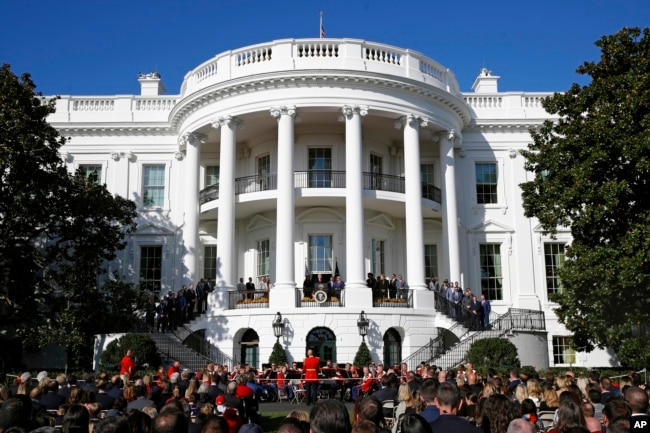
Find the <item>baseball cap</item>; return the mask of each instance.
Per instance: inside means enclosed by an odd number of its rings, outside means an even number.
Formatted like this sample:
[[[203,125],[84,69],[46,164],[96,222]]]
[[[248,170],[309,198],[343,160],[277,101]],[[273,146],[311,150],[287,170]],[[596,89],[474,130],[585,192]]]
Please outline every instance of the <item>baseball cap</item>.
[[[217,405],[221,405],[225,404],[226,401],[225,396],[221,395],[220,395],[216,397],[216,403]]]

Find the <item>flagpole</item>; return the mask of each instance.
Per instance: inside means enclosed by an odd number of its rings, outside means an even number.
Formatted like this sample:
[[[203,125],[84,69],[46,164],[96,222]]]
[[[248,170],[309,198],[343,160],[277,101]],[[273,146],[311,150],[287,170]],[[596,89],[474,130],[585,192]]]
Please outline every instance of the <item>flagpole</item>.
[[[323,12],[321,9],[320,13],[320,17],[319,34],[319,38],[323,38]]]

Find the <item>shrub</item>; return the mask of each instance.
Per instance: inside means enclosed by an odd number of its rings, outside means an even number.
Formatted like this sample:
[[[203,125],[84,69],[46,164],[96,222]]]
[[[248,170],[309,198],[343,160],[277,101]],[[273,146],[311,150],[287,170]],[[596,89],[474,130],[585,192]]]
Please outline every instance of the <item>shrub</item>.
[[[155,343],[148,335],[138,334],[127,334],[122,337],[109,343],[101,356],[101,364],[104,369],[112,369],[119,368],[120,361],[128,349],[132,350],[135,361],[138,368],[146,364],[155,369],[162,361]]]
[[[508,340],[503,338],[489,338],[476,341],[472,345],[467,353],[467,361],[472,363],[476,366],[482,367],[486,369],[493,368],[499,372],[504,373],[508,371],[512,368],[520,368],[520,363],[516,346]]]
[[[359,367],[369,366],[371,364],[372,360],[370,352],[364,340],[360,346],[355,356],[354,361],[354,366]]]
[[[273,349],[269,359],[269,364],[275,364],[278,366],[282,366],[286,364],[288,360],[287,359],[286,353],[284,349],[280,343],[277,340],[273,347]]]

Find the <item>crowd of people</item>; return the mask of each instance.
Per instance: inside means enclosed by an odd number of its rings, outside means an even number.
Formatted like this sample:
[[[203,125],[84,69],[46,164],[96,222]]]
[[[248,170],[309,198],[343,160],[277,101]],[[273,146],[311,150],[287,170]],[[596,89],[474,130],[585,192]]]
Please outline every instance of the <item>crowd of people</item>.
[[[635,424],[648,426],[648,397],[650,388],[639,375],[632,372],[615,383],[608,377],[600,377],[596,371],[586,377],[577,377],[569,370],[563,376],[525,374],[513,369],[507,378],[490,371],[481,377],[470,362],[448,371],[423,363],[416,370],[409,370],[406,364],[387,367],[374,363],[358,368],[348,364],[342,368],[330,361],[322,362],[309,351],[302,363],[269,366],[260,372],[247,365],[239,365],[230,370],[224,365],[210,364],[196,373],[183,369],[178,361],[152,374],[138,375],[129,350],[121,362],[121,375],[84,374],[82,380],[62,374],[52,377],[43,371],[34,379],[30,373],[22,373],[11,386],[4,378],[0,378],[0,433],[44,432],[49,433],[264,433],[261,426],[260,401],[275,401],[282,395],[303,391],[309,411],[294,411],[281,423],[278,433],[489,433],[626,433],[632,431]],[[351,415],[344,402],[350,399],[355,403]]]
[[[153,295],[149,296],[145,308],[145,320],[150,332],[165,332],[177,329],[179,325],[189,322],[202,313],[207,311],[207,304],[208,296],[214,289],[214,285],[212,281],[208,279],[202,279],[195,284],[184,285],[176,293],[170,290],[160,298],[158,303]]]

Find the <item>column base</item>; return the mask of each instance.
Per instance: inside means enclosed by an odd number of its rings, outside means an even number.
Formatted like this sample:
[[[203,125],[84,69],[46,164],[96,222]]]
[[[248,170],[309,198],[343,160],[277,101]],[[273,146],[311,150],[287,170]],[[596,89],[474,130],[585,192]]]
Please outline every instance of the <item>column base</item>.
[[[296,287],[295,283],[277,283],[269,290],[269,308],[273,311],[281,311],[289,306],[295,307],[296,299]]]
[[[433,315],[435,308],[435,302],[434,293],[428,290],[413,290],[412,294],[413,298],[413,303],[414,309],[426,309],[431,310]]]
[[[353,307],[366,309],[370,309],[373,305],[372,297],[372,293],[371,289],[364,285],[360,286],[356,286],[349,283],[344,290],[345,294],[345,307]]]

